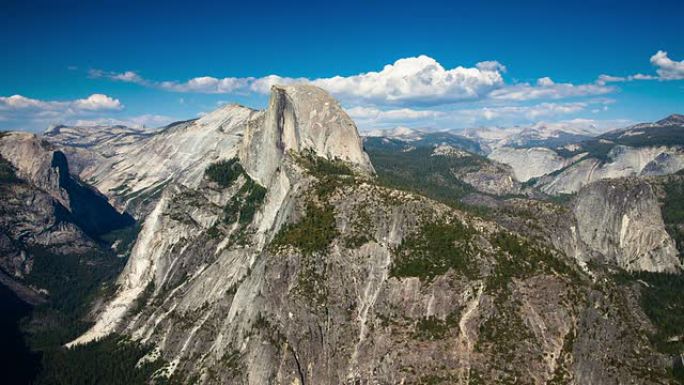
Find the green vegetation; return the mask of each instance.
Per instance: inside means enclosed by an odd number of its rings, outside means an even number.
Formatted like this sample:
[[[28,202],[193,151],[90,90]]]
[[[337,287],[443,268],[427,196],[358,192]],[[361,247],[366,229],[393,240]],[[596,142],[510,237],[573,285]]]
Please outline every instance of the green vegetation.
[[[676,243],[678,249],[683,262],[684,262],[684,181],[678,177],[674,177],[663,185],[666,195],[661,209],[667,231]]]
[[[496,269],[486,278],[486,288],[489,293],[502,290],[506,291],[508,283],[514,278],[523,279],[539,273],[556,274],[575,279],[579,279],[579,275],[575,270],[555,256],[546,248],[513,234],[505,232],[500,232],[493,237],[492,244],[502,252],[497,254]]]
[[[318,178],[322,177],[346,175],[353,176],[354,174],[353,170],[343,161],[337,159],[331,160],[318,156],[311,151],[303,151],[300,155],[296,157],[298,163],[309,171],[310,174]]]
[[[426,223],[416,232],[407,236],[394,252],[395,258],[390,270],[390,275],[396,277],[417,277],[428,282],[438,275],[444,274],[450,269],[469,278],[474,278],[480,273],[474,263],[473,257],[476,250],[471,241],[475,231],[456,220],[449,223],[443,222]]]
[[[567,158],[583,153],[588,153],[588,156],[597,159],[602,162],[606,162],[609,158],[608,155],[615,146],[617,144],[610,141],[607,142],[596,139],[592,139],[580,143],[580,148],[576,150],[572,151],[562,148],[553,149],[561,156]]]
[[[475,167],[488,160],[477,155],[459,158],[446,156],[432,156],[432,147],[423,147],[408,151],[377,149],[368,150],[369,155],[377,173],[379,184],[392,188],[416,193],[462,209],[461,198],[474,191],[473,187],[454,176],[452,170],[470,167]]]
[[[338,232],[336,225],[334,209],[332,205],[326,204],[320,206],[313,202],[309,201],[306,208],[306,215],[296,223],[287,225],[276,235],[271,245],[276,248],[289,245],[298,249],[303,253],[309,255],[318,252],[325,251],[337,236]]]
[[[224,208],[224,221],[228,223],[233,223],[237,221],[242,225],[247,225],[251,223],[256,212],[263,202],[267,191],[264,187],[255,182],[245,174],[247,179],[245,183],[233,198],[228,202]]]
[[[339,187],[353,183],[355,175],[353,171],[347,164],[340,160],[330,160],[317,156],[310,151],[306,151],[295,158],[300,165],[307,170],[309,174],[317,179],[315,187],[316,195],[321,199],[325,199]]]
[[[129,255],[140,231],[143,226],[139,223],[134,224],[134,225],[112,231],[101,236],[100,235],[100,240],[104,241],[106,244],[114,246],[114,250],[117,255]]]
[[[427,317],[419,320],[416,325],[414,337],[421,340],[434,340],[443,339],[447,337],[451,329],[457,326],[460,318],[460,311],[456,310],[448,314],[448,315],[444,321],[434,316]]]
[[[31,335],[30,342],[33,349],[42,349],[46,347],[62,345],[85,331],[90,325],[83,320],[91,302],[96,296],[114,288],[111,284],[124,265],[126,260],[104,253],[59,255],[53,254],[41,248],[36,247],[29,250],[34,257],[32,271],[26,278],[26,283],[41,288],[46,289],[49,293],[50,302],[39,306],[34,311],[34,321],[27,326]]]
[[[658,351],[675,357],[684,353],[684,295],[684,275],[680,274],[642,272],[628,273],[624,272],[615,277],[618,283],[633,283],[638,281],[641,293],[640,300],[640,305],[657,330],[650,337],[651,342]],[[674,367],[671,374],[680,383],[684,384],[684,368]]]
[[[211,164],[205,171],[205,176],[219,185],[224,188],[230,186],[239,176],[244,174],[244,170],[238,161],[238,158],[233,158],[228,160],[224,160]]]
[[[134,315],[140,313],[146,307],[147,303],[151,297],[154,293],[155,289],[155,283],[153,278],[146,286],[142,293],[136,298],[134,306],[129,310],[129,314]]]
[[[345,247],[352,249],[358,248],[368,242],[372,241],[372,233],[374,229],[373,223],[369,212],[366,207],[360,207],[356,212],[355,218],[351,225],[351,234],[344,239],[344,243]]]
[[[483,352],[487,349],[495,349],[497,355],[513,357],[516,350],[527,340],[533,337],[532,333],[528,329],[514,304],[505,296],[499,295],[494,299],[496,313],[489,316],[485,321],[480,324],[479,332],[479,336],[474,349],[479,352]]]
[[[205,175],[211,180],[223,187],[228,187],[239,178],[242,176],[244,183],[231,199],[229,200],[223,208],[223,223],[230,224],[238,223],[239,227],[231,236],[232,242],[240,244],[246,243],[250,234],[247,230],[257,212],[263,203],[267,192],[266,188],[260,185],[251,178],[240,164],[236,157],[226,161],[220,161],[209,166],[205,171]],[[217,224],[207,231],[208,238],[215,239],[221,236],[222,232]]]
[[[49,351],[44,353],[42,360],[43,369],[35,381],[35,385],[89,385],[93,384],[122,385],[141,385],[150,384],[149,380],[157,370],[163,367],[164,362],[159,359],[155,361],[145,362],[138,366],[139,360],[149,353],[150,348],[117,336],[109,336],[97,341],[67,349],[62,348]],[[159,379],[153,383],[167,383],[165,379]]]

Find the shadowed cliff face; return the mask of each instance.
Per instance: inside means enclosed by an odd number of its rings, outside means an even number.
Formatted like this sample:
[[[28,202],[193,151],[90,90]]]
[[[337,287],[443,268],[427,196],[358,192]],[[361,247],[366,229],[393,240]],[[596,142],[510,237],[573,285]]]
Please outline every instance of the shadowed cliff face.
[[[112,231],[133,225],[136,221],[127,213],[120,213],[108,203],[107,198],[92,188],[80,182],[70,175],[67,158],[62,151],[54,151],[52,155],[51,166],[59,174],[59,187],[65,191],[69,201],[70,213],[70,218],[92,238],[97,239],[101,236]]]

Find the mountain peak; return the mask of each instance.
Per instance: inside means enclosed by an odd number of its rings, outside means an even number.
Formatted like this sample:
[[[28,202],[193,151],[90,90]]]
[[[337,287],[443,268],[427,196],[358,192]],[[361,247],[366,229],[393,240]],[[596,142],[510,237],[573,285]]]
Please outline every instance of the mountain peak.
[[[241,161],[250,175],[259,182],[266,183],[274,174],[283,155],[290,151],[299,152],[307,150],[327,159],[339,159],[357,166],[360,170],[373,173],[373,168],[367,155],[363,150],[362,142],[355,124],[332,96],[322,89],[311,85],[297,84],[284,86],[278,85],[272,86],[269,104],[263,116],[263,121],[258,124],[250,124],[245,133],[245,138],[240,155]]]
[[[673,114],[661,120],[657,122],[655,122],[659,125],[684,125],[684,115],[680,114]]]

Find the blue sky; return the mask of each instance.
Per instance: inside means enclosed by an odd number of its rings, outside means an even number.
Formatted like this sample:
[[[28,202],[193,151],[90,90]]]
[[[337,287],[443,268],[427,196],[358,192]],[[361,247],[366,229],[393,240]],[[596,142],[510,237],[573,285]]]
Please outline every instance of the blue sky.
[[[236,102],[260,109],[266,104],[269,84],[308,81],[327,89],[340,100],[362,130],[403,126],[439,129],[557,122],[605,128],[658,119],[672,113],[684,113],[684,33],[681,28],[682,1],[514,1],[461,2],[455,1],[384,2],[378,1],[273,1],[241,2],[89,0],[2,0],[0,12],[2,59],[0,63],[0,129],[44,130],[49,124],[114,123],[155,126],[209,112],[224,102]]]

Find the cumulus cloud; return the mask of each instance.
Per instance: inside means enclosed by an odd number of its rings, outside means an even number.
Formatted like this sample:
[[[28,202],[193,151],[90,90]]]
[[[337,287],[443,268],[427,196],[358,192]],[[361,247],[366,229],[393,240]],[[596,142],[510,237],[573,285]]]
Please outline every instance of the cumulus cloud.
[[[46,101],[30,98],[20,95],[14,95],[7,97],[0,97],[0,111],[38,110],[49,111],[72,111],[70,112],[85,111],[119,110],[124,107],[119,100],[103,94],[93,94],[86,98],[69,101]]]
[[[103,94],[92,94],[86,98],[80,99],[55,101],[35,99],[20,95],[0,96],[0,120],[14,124],[8,128],[29,130],[44,129],[49,124],[66,122],[71,119],[90,116],[99,113],[123,110],[124,106],[119,100]],[[2,126],[7,127],[9,123]]]
[[[450,69],[446,69],[434,59],[424,55],[401,59],[392,64],[386,65],[380,72],[370,72],[346,77],[338,76],[313,80],[312,83],[321,87],[341,98],[352,98],[378,104],[419,103],[439,103],[483,98],[491,91],[502,86],[504,82],[501,72],[504,68],[500,63],[491,61],[479,63],[476,67],[465,68],[460,66]]]
[[[650,62],[657,67],[656,71],[659,76],[659,79],[664,80],[679,80],[684,79],[684,60],[678,62],[673,60],[668,57],[668,52],[660,50],[650,58]]]
[[[103,94],[91,94],[88,98],[84,99],[79,99],[72,102],[73,107],[79,110],[97,111],[106,110],[119,110],[123,108],[123,106],[119,100]]]
[[[522,83],[501,88],[493,91],[490,95],[491,99],[502,100],[506,100],[521,101],[537,99],[557,99],[607,94],[616,90],[612,87],[603,84],[593,83],[576,85],[571,83],[557,83],[548,77],[542,77],[537,80],[535,84],[526,83]]]
[[[638,80],[659,80],[663,81],[684,79],[684,60],[678,62],[669,58],[666,51],[658,50],[650,59],[650,63],[657,68],[656,70],[657,76],[653,75],[637,73],[637,74],[626,76],[614,76],[602,74],[598,78],[596,83],[600,85],[604,85],[608,83],[627,82]]]

